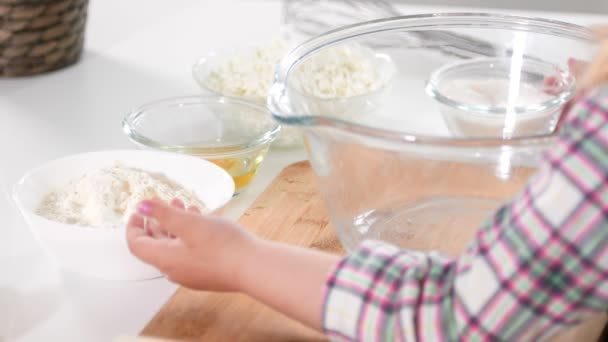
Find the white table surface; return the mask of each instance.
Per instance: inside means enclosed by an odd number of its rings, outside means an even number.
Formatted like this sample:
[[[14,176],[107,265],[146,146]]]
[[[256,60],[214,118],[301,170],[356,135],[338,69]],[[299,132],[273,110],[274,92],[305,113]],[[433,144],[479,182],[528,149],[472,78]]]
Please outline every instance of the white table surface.
[[[206,0],[128,0],[93,0],[90,5],[86,47],[82,60],[76,66],[57,72],[30,78],[0,80],[0,232],[0,341],[109,341],[117,335],[136,335],[177,288],[163,279],[138,282],[116,282],[100,281],[58,271],[44,254],[2,193],[27,170],[45,161],[70,154],[96,150],[133,148],[120,129],[121,119],[128,110],[147,101],[163,97],[196,93],[198,89],[189,73],[194,59],[210,50],[248,45],[277,36],[280,23],[280,2],[275,0]],[[302,150],[286,151],[272,150],[250,189],[228,206],[227,215],[236,220],[285,165],[306,158]],[[585,24],[608,22],[607,16],[523,12]],[[410,6],[402,8],[409,13],[444,12],[450,8]]]

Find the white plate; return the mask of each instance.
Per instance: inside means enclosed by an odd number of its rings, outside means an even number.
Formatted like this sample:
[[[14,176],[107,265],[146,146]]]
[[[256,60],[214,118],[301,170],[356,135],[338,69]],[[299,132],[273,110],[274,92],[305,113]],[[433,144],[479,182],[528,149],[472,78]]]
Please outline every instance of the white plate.
[[[126,166],[162,174],[195,193],[202,202],[212,211],[216,211],[229,202],[234,192],[234,183],[231,177],[222,169],[216,165],[199,158],[178,154],[154,151],[121,151],[117,150],[87,153],[68,157],[49,162],[30,171],[14,186],[13,197],[30,228],[41,244],[57,261],[59,266],[67,270],[99,278],[121,280],[135,280],[148,279],[161,276],[157,270],[143,263],[130,254],[126,243],[124,227],[91,228],[65,224],[52,221],[39,216],[35,212],[44,196],[55,189],[88,172],[101,168],[110,167],[118,162]]]

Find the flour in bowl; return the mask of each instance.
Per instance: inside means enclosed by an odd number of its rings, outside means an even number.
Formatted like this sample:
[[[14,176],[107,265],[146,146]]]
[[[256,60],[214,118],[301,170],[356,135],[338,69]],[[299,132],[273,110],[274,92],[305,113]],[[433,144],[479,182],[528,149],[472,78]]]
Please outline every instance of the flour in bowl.
[[[127,167],[118,163],[111,167],[99,169],[85,174],[81,177],[46,195],[38,208],[37,213],[45,218],[63,223],[94,227],[121,226],[135,210],[139,202],[146,199],[159,198],[166,201],[176,198],[182,200],[188,207],[195,206],[205,211],[206,207],[192,192],[185,189],[163,175],[151,173],[141,170]]]

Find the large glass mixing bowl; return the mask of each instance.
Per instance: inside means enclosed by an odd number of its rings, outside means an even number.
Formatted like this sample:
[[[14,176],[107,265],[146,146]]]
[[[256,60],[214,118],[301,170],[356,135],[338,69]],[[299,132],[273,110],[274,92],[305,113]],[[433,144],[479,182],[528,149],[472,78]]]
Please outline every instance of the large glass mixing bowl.
[[[479,226],[496,209],[520,190],[538,166],[544,151],[556,141],[555,118],[549,116],[537,132],[520,123],[528,115],[520,108],[539,107],[544,103],[563,105],[563,101],[546,101],[553,96],[570,97],[573,87],[540,89],[555,82],[542,70],[529,69],[531,65],[551,65],[560,78],[569,73],[568,64],[569,59],[590,60],[597,48],[593,35],[585,28],[557,21],[488,14],[434,14],[393,18],[348,26],[309,40],[291,51],[278,66],[268,105],[274,117],[283,125],[293,125],[303,129],[310,159],[339,238],[346,249],[351,250],[364,239],[380,239],[408,248],[425,250],[439,239],[453,240],[455,246],[471,238],[474,226]],[[378,100],[377,89],[369,88],[369,101],[365,101],[365,93],[353,97],[352,106],[324,107],[318,104],[328,99],[302,95],[298,70],[320,70],[318,66],[306,65],[315,57],[334,47],[368,48],[394,64],[395,71],[387,84],[382,85],[383,96]],[[483,97],[494,96],[492,105],[504,107],[494,110],[492,125],[503,125],[505,129],[475,129],[478,113],[468,116],[460,104],[459,121],[467,121],[469,134],[452,131],[442,115],[446,105],[428,92],[430,76],[442,67],[463,61],[484,59],[506,61],[508,72],[487,71],[493,87],[482,87],[475,95],[458,87],[451,87],[474,108],[479,108]],[[357,76],[342,69],[338,72],[326,72],[327,80],[316,74],[318,85],[333,84],[332,74],[351,81]],[[374,80],[373,61],[361,61],[358,65],[371,66],[364,76]],[[476,69],[473,81],[484,80],[484,70]],[[471,84],[465,71],[462,84]],[[527,131],[516,132],[513,127],[527,127]],[[327,60],[326,66],[340,62]],[[492,68],[495,63],[484,63]]]

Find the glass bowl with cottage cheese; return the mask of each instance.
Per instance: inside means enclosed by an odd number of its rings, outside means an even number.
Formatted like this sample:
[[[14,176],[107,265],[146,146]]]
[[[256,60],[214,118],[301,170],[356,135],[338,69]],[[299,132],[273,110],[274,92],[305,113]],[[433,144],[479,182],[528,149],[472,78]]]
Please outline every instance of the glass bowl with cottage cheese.
[[[566,103],[573,97],[575,90],[575,78],[568,70],[547,62],[522,56],[519,60],[505,57],[477,58],[448,64],[436,70],[431,76],[426,88],[429,95],[437,101],[447,126],[453,134],[458,136],[499,137],[510,137],[552,133]]]
[[[189,206],[195,206],[204,212],[218,211],[231,200],[234,190],[234,183],[229,175],[220,167],[195,157],[157,151],[121,150],[94,152],[70,156],[48,162],[28,172],[13,188],[13,198],[29,227],[40,243],[54,259],[60,268],[83,275],[110,280],[139,280],[160,277],[159,271],[141,262],[129,252],[125,238],[125,227],[128,219],[142,199],[158,198],[168,201],[178,197]]]
[[[197,60],[192,69],[192,75],[195,81],[203,90],[223,96],[235,97],[262,104],[266,103],[269,88],[273,80],[275,65],[289,52],[289,45],[285,40],[275,39],[250,48],[232,49],[224,51],[211,51]]]
[[[345,117],[362,114],[362,106],[367,112],[376,108],[390,87],[392,77],[395,73],[395,68],[389,55],[378,53],[367,46],[359,44],[329,48],[322,53],[315,56],[297,69],[296,76],[297,82],[293,82],[294,94],[293,100],[313,111],[325,113],[329,115],[339,114]],[[212,52],[197,61],[193,68],[194,78],[204,91],[224,96],[234,97],[265,105],[274,77],[275,65],[289,52],[289,44],[283,40],[274,40],[248,50],[233,51],[223,54]],[[283,147],[297,147],[302,141],[301,131],[298,127],[283,125],[282,131],[274,144]]]
[[[321,113],[325,115],[346,120],[368,116],[382,104],[391,88],[392,80],[396,72],[396,68],[389,54],[375,51],[370,47],[363,44],[352,43],[331,47],[312,56],[294,69],[292,79],[289,85],[291,92],[290,100],[294,107],[300,108],[304,113]]]
[[[289,45],[286,40],[276,39],[249,48],[233,49],[222,51],[212,51],[197,60],[192,69],[193,78],[205,93],[214,94],[221,97],[231,97],[250,102],[260,106],[265,106],[269,89],[272,83],[275,65],[289,51]],[[272,145],[282,148],[295,148],[302,145],[302,135],[300,129],[293,127],[283,127]],[[271,116],[268,111],[264,115]]]

